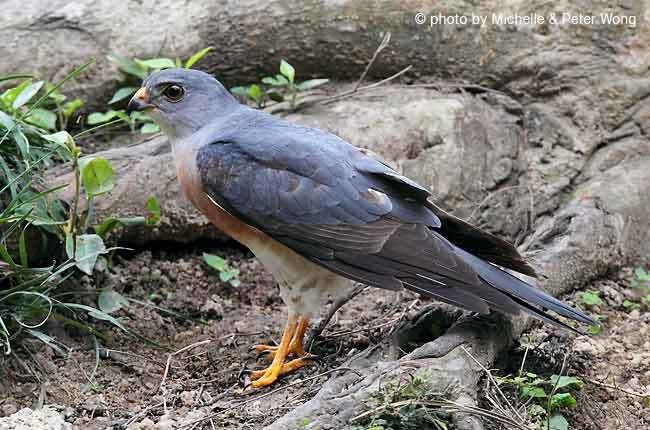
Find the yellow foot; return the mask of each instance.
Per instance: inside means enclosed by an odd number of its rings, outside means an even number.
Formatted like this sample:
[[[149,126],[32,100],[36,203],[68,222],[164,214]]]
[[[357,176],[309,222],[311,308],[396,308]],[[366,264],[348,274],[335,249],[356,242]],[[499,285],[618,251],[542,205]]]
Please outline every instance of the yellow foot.
[[[291,372],[292,372],[313,362],[308,358],[299,358],[286,362],[280,367],[279,371],[277,371],[273,368],[273,364],[266,369],[251,372],[249,376],[252,381],[251,385],[256,388],[264,387],[270,385],[276,381],[278,377]]]
[[[258,355],[264,354],[265,358],[269,360],[273,360],[275,356],[278,349],[278,346],[262,345],[256,345],[250,350],[254,350]],[[301,343],[297,343],[292,341],[289,346],[286,354],[296,357],[302,357],[308,354],[304,349]]]
[[[300,317],[288,347],[287,351],[287,355],[291,355],[295,357],[302,357],[308,354],[304,349],[303,344],[303,338],[309,325],[309,318]],[[256,345],[250,349],[253,350],[258,354],[266,353],[266,357],[270,360],[273,360],[279,348],[278,346],[262,345]]]

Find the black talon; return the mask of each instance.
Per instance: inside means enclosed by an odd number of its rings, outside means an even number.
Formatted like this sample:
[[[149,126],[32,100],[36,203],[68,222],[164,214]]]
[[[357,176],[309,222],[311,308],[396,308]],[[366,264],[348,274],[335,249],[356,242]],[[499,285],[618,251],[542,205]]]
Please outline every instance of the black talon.
[[[301,358],[319,363],[320,363],[323,358],[323,357],[320,356],[315,354],[309,353],[308,353],[301,357]]]

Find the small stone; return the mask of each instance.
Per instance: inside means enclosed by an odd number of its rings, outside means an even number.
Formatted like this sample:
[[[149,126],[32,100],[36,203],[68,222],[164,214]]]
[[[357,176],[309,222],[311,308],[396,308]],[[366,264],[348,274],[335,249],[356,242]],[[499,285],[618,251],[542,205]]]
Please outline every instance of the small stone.
[[[168,415],[165,415],[161,416],[157,424],[156,425],[156,430],[172,430],[177,427],[176,426],[176,421],[173,419]]]
[[[76,415],[76,411],[74,408],[70,407],[66,407],[63,411],[63,415],[66,420],[70,420],[72,418]]]
[[[138,423],[134,423],[130,425],[127,429],[128,430],[156,430],[156,426],[154,422],[150,419],[146,418],[144,419]]]
[[[195,403],[195,396],[196,392],[194,391],[184,391],[179,395],[180,399],[183,404],[189,406],[193,406]]]
[[[2,405],[1,409],[3,417],[4,416],[8,416],[12,415],[17,412],[17,407],[13,404],[4,404],[6,405]]]

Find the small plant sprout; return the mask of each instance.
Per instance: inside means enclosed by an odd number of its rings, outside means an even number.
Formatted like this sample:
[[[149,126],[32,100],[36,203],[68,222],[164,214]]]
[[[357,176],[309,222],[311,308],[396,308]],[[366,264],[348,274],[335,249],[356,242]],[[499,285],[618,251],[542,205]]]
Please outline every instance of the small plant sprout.
[[[589,290],[580,294],[580,301],[587,306],[599,306],[603,305],[603,302],[599,295],[599,291],[593,291]]]
[[[3,273],[3,284],[0,290],[0,353],[9,354],[12,350],[12,345],[25,335],[36,338],[64,355],[68,349],[41,329],[51,317],[101,337],[90,320],[102,320],[126,332],[124,325],[106,311],[114,312],[121,303],[116,293],[100,293],[99,307],[62,300],[57,288],[66,283],[67,279],[80,272],[92,276],[97,262],[114,248],[106,247],[105,240],[110,229],[105,227],[101,235],[94,226],[94,201],[112,190],[116,182],[115,172],[107,159],[96,156],[83,157],[74,137],[64,130],[72,116],[84,103],[78,99],[69,100],[60,91],[63,84],[77,76],[88,67],[89,63],[75,69],[57,84],[36,80],[27,75],[15,75],[0,78],[4,82],[15,80],[22,81],[0,94],[0,175],[4,182],[0,190],[0,197],[3,203],[0,213],[0,267]],[[60,161],[70,166],[73,173],[72,184],[66,184],[41,191],[33,187],[36,182],[43,186],[41,178],[44,167]],[[27,239],[28,234],[40,235],[43,241],[54,239],[62,247],[47,258],[50,262],[57,258],[49,267],[33,267],[33,262],[43,258],[37,247],[31,246]],[[154,198],[146,203],[147,216],[131,218],[122,222],[156,223],[160,216],[160,210]],[[51,194],[64,187],[72,187],[73,199],[68,209]]]
[[[207,265],[219,273],[219,277],[222,282],[228,282],[231,286],[236,287],[240,286],[240,281],[238,277],[240,273],[238,269],[230,267],[230,266],[226,260],[218,256],[212,254],[204,253],[203,258]]]
[[[637,310],[650,307],[650,275],[643,267],[638,267],[634,269],[632,278],[630,282],[631,291],[630,298],[626,299],[622,304],[627,311]]]
[[[536,428],[540,430],[568,430],[569,426],[568,422],[562,413],[563,410],[575,408],[577,402],[573,394],[583,388],[584,382],[579,378],[561,375],[553,375],[548,378],[529,372],[522,372],[517,376],[496,378],[497,383],[504,388],[513,388],[517,391],[517,395],[525,406],[528,414],[535,423]]]
[[[299,93],[307,91],[318,87],[328,82],[328,79],[314,79],[308,80],[298,83],[295,79],[296,72],[294,67],[285,60],[281,60],[279,69],[279,73],[274,76],[268,76],[263,78],[260,84],[252,84],[245,86],[240,86],[231,88],[232,93],[253,102],[259,108],[264,108],[270,99],[275,102],[280,102],[287,101],[291,110],[296,110]]]

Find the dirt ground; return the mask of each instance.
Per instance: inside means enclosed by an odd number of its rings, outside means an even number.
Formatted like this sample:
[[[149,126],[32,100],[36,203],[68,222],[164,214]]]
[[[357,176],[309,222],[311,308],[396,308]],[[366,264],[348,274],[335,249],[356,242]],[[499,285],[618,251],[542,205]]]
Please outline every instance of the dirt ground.
[[[400,316],[411,319],[425,303],[412,294],[368,289],[341,309],[323,335],[311,346],[311,351],[321,357],[319,362],[286,377],[268,391],[282,386],[287,388],[266,399],[252,399],[265,391],[242,390],[238,381],[240,370],[263,368],[266,362],[249,352],[250,345],[278,340],[286,312],[272,278],[248,252],[242,249],[208,244],[191,251],[168,247],[115,257],[96,287],[87,279],[80,279],[80,289],[112,288],[132,299],[154,303],[157,307],[189,317],[189,321],[173,316],[168,312],[133,302],[117,313],[127,327],[139,336],[130,336],[108,326],[96,343],[91,336],[53,321],[49,331],[72,351],[65,357],[37,342],[28,343],[27,348],[5,361],[5,374],[0,380],[0,416],[7,416],[24,407],[46,404],[54,405],[75,429],[170,429],[175,428],[258,429],[310,398],[330,375],[325,375],[297,384],[291,384],[337,367],[349,356],[377,342],[393,328]],[[609,279],[598,281],[587,288],[600,290],[605,304],[589,311],[606,316],[603,332],[594,338],[572,336],[548,326],[537,326],[521,340],[530,347],[525,366],[531,371],[549,374],[558,373],[565,354],[570,351],[567,374],[581,377],[587,383],[578,396],[578,407],[568,413],[572,429],[650,429],[650,410],[636,394],[650,390],[650,312],[625,311],[622,301],[633,293],[627,284],[632,272],[625,270]],[[203,263],[201,255],[205,250],[225,257],[241,271],[241,285],[236,287],[220,282],[217,275]],[[525,345],[517,344],[501,361],[500,374],[518,370]],[[194,426],[194,421],[216,411],[220,415]],[[165,378],[165,369],[171,353],[170,365]]]

